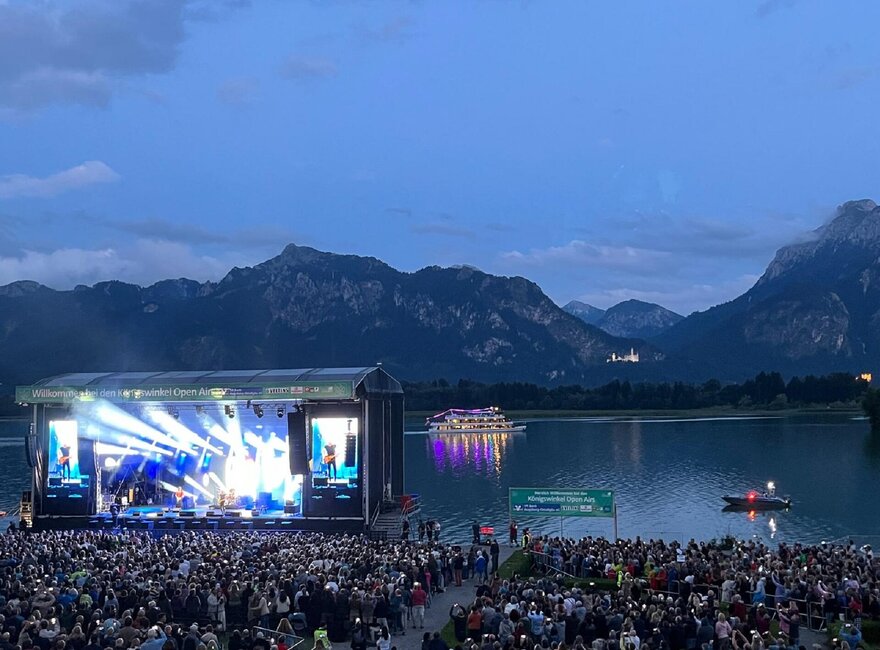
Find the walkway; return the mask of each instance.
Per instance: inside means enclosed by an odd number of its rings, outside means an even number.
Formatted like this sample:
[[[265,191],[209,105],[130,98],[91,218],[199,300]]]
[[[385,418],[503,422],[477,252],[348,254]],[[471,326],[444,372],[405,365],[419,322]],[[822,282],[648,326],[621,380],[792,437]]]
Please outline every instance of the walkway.
[[[439,632],[449,621],[449,612],[454,603],[470,604],[474,599],[476,592],[476,584],[471,577],[459,587],[452,585],[446,588],[445,592],[434,595],[431,605],[426,611],[424,630],[413,629],[410,625],[407,629],[406,634],[392,637],[392,646],[396,646],[397,650],[420,650],[422,637],[425,632]],[[502,565],[513,553],[515,549],[503,543],[500,547],[499,561]],[[462,548],[470,548],[470,544],[461,544]]]

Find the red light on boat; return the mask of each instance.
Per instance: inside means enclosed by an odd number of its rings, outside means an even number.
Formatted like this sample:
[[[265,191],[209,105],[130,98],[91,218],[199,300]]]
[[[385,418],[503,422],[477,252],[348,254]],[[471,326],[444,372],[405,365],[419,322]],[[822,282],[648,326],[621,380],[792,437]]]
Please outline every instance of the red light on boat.
[[[747,494],[747,498],[749,502],[754,502],[757,496],[757,492],[751,491]]]

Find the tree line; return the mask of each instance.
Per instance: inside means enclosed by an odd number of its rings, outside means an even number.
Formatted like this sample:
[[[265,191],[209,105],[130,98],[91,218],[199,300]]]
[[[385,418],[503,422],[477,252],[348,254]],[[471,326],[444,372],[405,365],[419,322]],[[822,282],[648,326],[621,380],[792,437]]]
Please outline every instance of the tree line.
[[[443,379],[421,382],[403,382],[407,411],[439,411],[449,408],[477,408],[495,405],[511,410],[641,410],[692,409],[722,407],[779,409],[812,405],[839,405],[858,406],[869,391],[868,382],[847,373],[836,373],[820,376],[793,377],[786,382],[779,372],[763,372],[740,384],[725,384],[713,379],[700,384],[677,382],[650,383],[615,380],[602,386],[590,388],[579,385],[558,386],[550,388],[529,383],[515,382],[486,384],[463,379],[454,384]]]

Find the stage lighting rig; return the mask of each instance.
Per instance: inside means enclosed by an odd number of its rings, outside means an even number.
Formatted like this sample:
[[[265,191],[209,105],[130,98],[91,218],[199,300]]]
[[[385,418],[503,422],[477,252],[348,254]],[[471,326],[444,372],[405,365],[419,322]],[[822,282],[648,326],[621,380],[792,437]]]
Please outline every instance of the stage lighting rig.
[[[175,420],[179,419],[179,412],[177,408],[169,406],[167,409],[168,414],[174,418]]]
[[[253,405],[253,410],[255,414],[258,418],[262,418],[264,414],[264,411],[262,406],[258,404]]]
[[[228,404],[224,406],[224,412],[230,419],[234,419],[235,415],[235,412],[232,406]]]
[[[285,407],[282,405],[276,408],[276,414],[278,418],[282,418],[284,416],[285,412]]]

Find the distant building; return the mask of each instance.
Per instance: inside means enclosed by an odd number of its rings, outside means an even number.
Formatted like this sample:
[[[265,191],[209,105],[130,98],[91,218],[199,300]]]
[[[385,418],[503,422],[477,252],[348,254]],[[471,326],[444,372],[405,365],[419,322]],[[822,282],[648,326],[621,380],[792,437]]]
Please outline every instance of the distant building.
[[[628,363],[639,363],[639,353],[634,350],[634,348],[631,348],[629,353],[622,356],[613,351],[606,361],[608,363],[615,363],[619,362]]]

